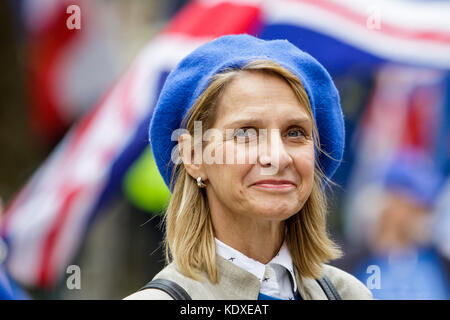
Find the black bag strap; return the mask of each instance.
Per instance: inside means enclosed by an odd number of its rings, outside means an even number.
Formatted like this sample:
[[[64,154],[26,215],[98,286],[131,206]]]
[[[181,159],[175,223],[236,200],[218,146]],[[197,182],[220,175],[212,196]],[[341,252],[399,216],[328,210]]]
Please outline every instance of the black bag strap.
[[[188,293],[180,286],[174,282],[169,280],[163,279],[156,279],[151,281],[139,290],[150,289],[148,288],[158,289],[163,291],[170,295],[174,300],[192,300]],[[321,279],[316,280],[326,295],[329,300],[342,300],[342,299],[334,286],[328,277],[324,275]]]
[[[324,292],[329,300],[342,300],[341,296],[339,294],[334,286],[330,280],[325,274],[321,279],[316,280],[321,287]]]
[[[149,289],[149,288],[162,290],[163,291],[170,295],[174,300],[192,300],[188,293],[180,286],[176,283],[172,281],[164,279],[155,279],[146,284],[146,285],[139,290]]]

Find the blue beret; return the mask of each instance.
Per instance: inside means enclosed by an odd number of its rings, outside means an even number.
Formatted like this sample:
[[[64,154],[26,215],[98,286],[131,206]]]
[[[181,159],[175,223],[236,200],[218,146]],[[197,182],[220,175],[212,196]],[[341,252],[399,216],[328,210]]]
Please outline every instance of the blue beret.
[[[329,155],[320,154],[318,159],[320,167],[328,178],[332,177],[339,165],[343,155],[345,133],[343,116],[338,92],[329,74],[318,61],[286,40],[263,40],[246,34],[221,36],[199,47],[183,59],[167,77],[154,110],[149,130],[151,146],[158,169],[168,187],[174,165],[171,159],[171,153],[178,141],[171,141],[171,137],[174,130],[179,129],[183,118],[201,94],[207,87],[212,76],[230,67],[239,68],[254,60],[270,60],[284,67],[298,77],[307,92],[318,129],[321,149]]]
[[[384,185],[387,190],[392,191],[396,191],[406,195],[412,200],[423,206],[432,207],[440,193],[443,182],[443,178],[435,166],[431,158],[423,151],[415,149],[401,149],[390,163],[384,178]]]

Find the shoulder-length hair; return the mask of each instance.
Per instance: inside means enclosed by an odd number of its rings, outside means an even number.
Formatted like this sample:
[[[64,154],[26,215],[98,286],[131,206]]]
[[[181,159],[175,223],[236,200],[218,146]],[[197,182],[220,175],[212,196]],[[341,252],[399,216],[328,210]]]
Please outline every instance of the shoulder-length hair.
[[[165,229],[165,252],[166,262],[170,263],[173,259],[183,274],[196,280],[200,280],[200,272],[205,271],[212,283],[217,283],[218,275],[213,227],[206,194],[203,189],[198,188],[196,181],[188,174],[182,162],[178,162],[174,168],[171,178],[170,187],[173,192],[164,217]],[[313,186],[310,196],[300,211],[286,220],[286,234],[285,239],[293,260],[294,266],[299,274],[306,277],[321,278],[321,264],[342,256],[339,248],[329,237],[326,227],[326,219],[327,205],[323,182],[332,183],[325,175],[317,163],[317,155],[316,161]],[[288,70],[275,62],[264,60],[255,60],[240,68],[229,68],[213,76],[208,86],[199,97],[184,118],[182,125],[193,137],[194,131],[194,121],[201,121],[203,132],[210,128],[213,123],[221,93],[230,81],[243,72],[262,72],[280,76],[287,81],[310,117],[314,121],[313,129],[314,143],[317,152],[323,152],[320,148],[319,136],[312,112],[308,96],[300,80]]]

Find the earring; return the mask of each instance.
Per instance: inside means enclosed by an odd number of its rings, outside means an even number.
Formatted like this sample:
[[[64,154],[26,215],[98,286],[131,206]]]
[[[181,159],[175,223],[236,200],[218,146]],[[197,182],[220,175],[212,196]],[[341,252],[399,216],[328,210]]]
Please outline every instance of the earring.
[[[199,176],[197,179],[197,184],[199,188],[205,188],[206,186],[206,184],[202,182],[202,178]]]

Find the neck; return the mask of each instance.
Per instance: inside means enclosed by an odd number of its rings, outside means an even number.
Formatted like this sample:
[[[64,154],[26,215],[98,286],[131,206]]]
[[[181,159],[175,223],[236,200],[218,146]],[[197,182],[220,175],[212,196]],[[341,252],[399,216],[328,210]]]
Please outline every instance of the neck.
[[[280,221],[259,219],[242,215],[224,214],[215,213],[211,212],[211,216],[216,238],[224,243],[237,250],[248,257],[265,264],[271,261],[274,256],[278,253],[284,240],[285,221]]]

